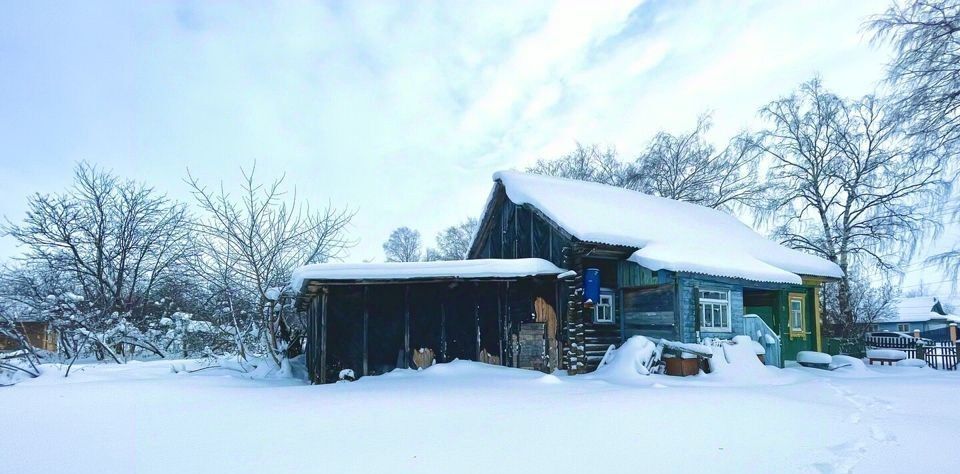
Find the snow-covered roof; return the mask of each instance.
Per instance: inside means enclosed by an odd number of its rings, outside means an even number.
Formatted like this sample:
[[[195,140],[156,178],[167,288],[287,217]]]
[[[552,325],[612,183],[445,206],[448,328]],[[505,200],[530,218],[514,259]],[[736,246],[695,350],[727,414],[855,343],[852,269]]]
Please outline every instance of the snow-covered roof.
[[[934,311],[933,309],[938,300],[935,296],[919,296],[900,298],[896,304],[896,317],[886,322],[924,322],[932,320],[944,320],[960,323],[960,316],[948,314],[944,315]]]
[[[557,275],[566,271],[545,260],[537,258],[524,258],[522,259],[487,259],[444,261],[413,262],[365,263],[330,263],[314,264],[303,266],[294,271],[291,280],[291,287],[298,291],[306,280],[343,280],[341,281],[428,279],[434,278],[449,279],[515,278],[542,275]]]
[[[602,184],[507,171],[494,173],[494,179],[502,183],[510,200],[515,203],[532,205],[576,238],[583,241],[639,248],[628,259],[652,270],[662,269],[760,281],[799,284],[803,275],[839,278],[843,273],[836,264],[819,257],[788,248],[765,238],[731,215],[719,210]]]

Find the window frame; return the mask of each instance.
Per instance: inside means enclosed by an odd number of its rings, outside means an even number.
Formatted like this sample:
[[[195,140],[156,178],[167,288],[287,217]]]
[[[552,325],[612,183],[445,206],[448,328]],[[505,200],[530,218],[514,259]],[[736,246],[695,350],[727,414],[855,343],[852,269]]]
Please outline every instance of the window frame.
[[[601,289],[599,300],[594,306],[593,317],[593,322],[597,324],[616,324],[615,297],[612,291],[607,289]],[[603,307],[609,308],[609,319],[600,319],[600,308]],[[609,301],[606,304],[604,301],[605,299]]]
[[[897,327],[897,331],[899,332],[903,332],[907,333],[911,332],[909,323],[898,323]],[[907,329],[902,329],[905,327]]]
[[[730,290],[710,289],[699,289],[698,297],[697,316],[700,321],[700,331],[717,333],[732,332],[732,317],[730,300],[731,296]],[[727,322],[725,326],[719,326],[715,325],[716,310],[719,310],[722,322],[724,315]],[[723,299],[703,297],[705,293],[715,293],[718,295],[724,295]],[[710,326],[707,325],[706,311],[707,305],[710,305],[711,311]]]
[[[792,336],[806,336],[806,317],[805,313],[806,299],[806,295],[802,294],[793,293],[788,296],[788,303],[787,307],[788,317],[788,325],[789,331]],[[800,306],[799,311],[799,327],[794,325],[794,314],[793,303],[798,302]]]

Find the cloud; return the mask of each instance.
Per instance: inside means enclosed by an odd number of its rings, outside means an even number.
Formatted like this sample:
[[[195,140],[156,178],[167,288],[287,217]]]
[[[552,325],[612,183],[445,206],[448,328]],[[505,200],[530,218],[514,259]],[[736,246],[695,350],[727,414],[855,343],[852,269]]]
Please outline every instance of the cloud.
[[[814,7],[786,2],[729,3],[660,1],[589,2],[117,2],[94,10],[84,3],[27,2],[10,5],[0,20],[0,185],[6,186],[0,212],[16,219],[23,211],[27,192],[63,189],[75,161],[85,159],[145,181],[180,199],[190,198],[182,181],[187,166],[204,181],[232,180],[255,159],[267,175],[286,174],[301,196],[318,206],[327,202],[359,208],[354,231],[362,241],[349,259],[381,258],[380,244],[394,226],[409,225],[431,236],[443,227],[480,212],[494,169],[516,167],[570,150],[575,141],[611,144],[627,155],[636,153],[657,129],[689,128],[703,110],[715,110],[717,140],[755,122],[755,109],[817,72],[844,94],[864,94],[879,77],[885,55],[858,38],[862,17],[885,7],[875,3],[823,2]],[[0,239],[0,255],[14,253],[9,240]]]

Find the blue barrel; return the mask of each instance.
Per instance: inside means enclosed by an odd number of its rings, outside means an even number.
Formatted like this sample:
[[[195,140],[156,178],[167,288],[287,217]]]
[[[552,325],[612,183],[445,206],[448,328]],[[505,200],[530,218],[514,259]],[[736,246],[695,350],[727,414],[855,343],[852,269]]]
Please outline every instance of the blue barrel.
[[[589,300],[596,304],[599,302],[600,294],[600,273],[598,268],[587,268],[585,270],[583,282],[584,288],[584,293],[583,297],[585,302]]]

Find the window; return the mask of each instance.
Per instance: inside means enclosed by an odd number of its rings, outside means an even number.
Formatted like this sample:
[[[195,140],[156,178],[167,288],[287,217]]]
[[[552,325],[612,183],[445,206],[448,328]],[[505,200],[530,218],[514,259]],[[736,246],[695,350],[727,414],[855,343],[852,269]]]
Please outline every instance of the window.
[[[791,295],[789,299],[789,324],[791,333],[805,334],[804,321],[804,313],[803,309],[804,303],[804,297],[801,295]]]
[[[701,329],[705,331],[730,331],[729,292],[725,291],[707,290],[700,290],[699,308],[701,319]]]
[[[612,293],[601,293],[598,304],[595,305],[594,310],[594,322],[599,323],[614,323],[614,299]]]
[[[910,331],[910,327],[908,323],[900,323],[898,324],[898,328],[897,330],[901,332],[908,332]]]

